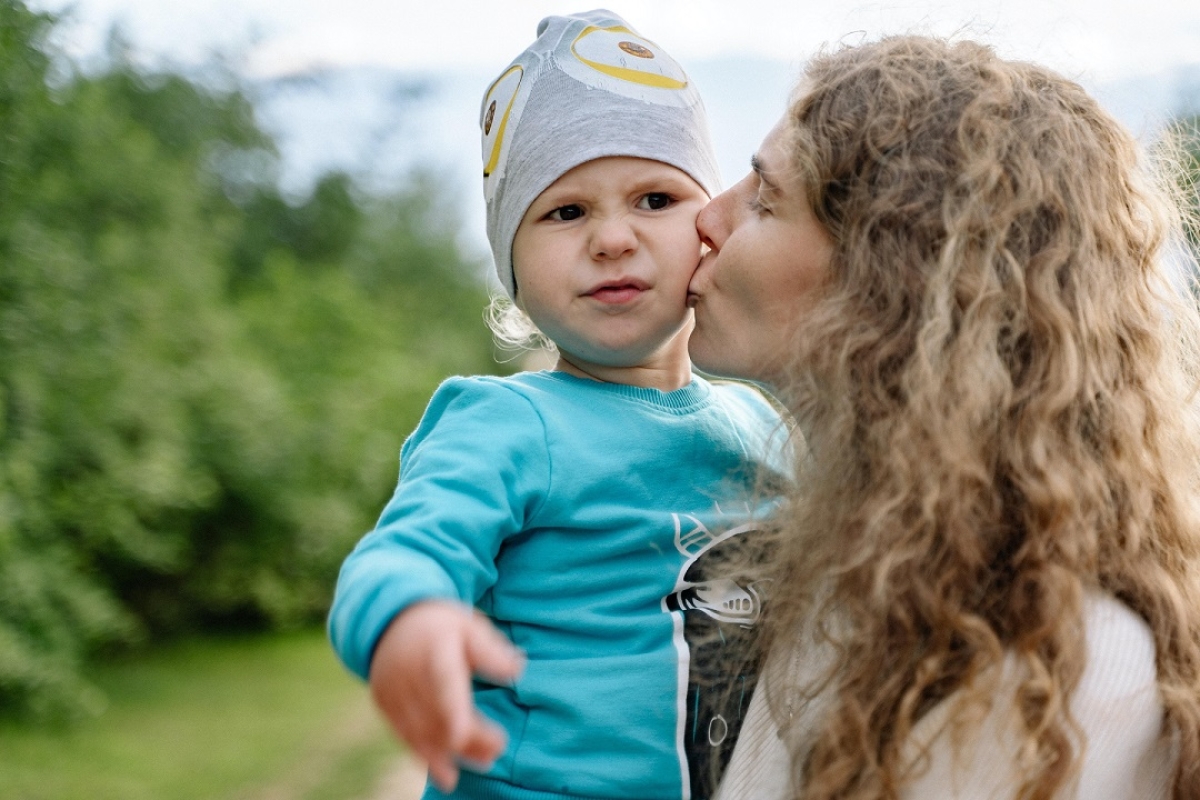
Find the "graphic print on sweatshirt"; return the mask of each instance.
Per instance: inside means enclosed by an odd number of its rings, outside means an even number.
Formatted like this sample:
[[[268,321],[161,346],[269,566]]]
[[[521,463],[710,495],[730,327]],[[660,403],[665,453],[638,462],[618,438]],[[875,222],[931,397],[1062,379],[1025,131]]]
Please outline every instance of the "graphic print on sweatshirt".
[[[735,675],[719,657],[722,653],[746,653],[762,611],[763,585],[722,573],[729,547],[735,546],[740,537],[760,529],[757,522],[744,523],[725,530],[712,530],[703,522],[691,514],[673,514],[676,547],[686,558],[673,592],[662,600],[665,611],[681,613],[683,619],[681,655],[688,661],[687,692],[681,692],[685,702],[682,754],[686,759],[692,800],[706,800],[714,793],[716,780],[727,764],[750,701],[757,676],[757,664],[747,664]],[[717,519],[729,519],[718,510]]]

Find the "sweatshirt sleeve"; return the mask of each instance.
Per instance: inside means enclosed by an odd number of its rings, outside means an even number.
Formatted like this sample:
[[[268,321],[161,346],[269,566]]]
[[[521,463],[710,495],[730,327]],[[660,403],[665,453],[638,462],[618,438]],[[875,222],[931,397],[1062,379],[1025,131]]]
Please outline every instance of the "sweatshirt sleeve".
[[[495,560],[504,539],[523,529],[544,500],[550,481],[544,424],[527,398],[497,380],[455,377],[439,386],[418,426],[402,447],[399,483],[373,531],[365,536],[342,564],[329,619],[329,636],[339,657],[351,671],[366,680],[376,642],[395,615],[414,602],[430,598],[453,599],[475,605],[496,580]]]

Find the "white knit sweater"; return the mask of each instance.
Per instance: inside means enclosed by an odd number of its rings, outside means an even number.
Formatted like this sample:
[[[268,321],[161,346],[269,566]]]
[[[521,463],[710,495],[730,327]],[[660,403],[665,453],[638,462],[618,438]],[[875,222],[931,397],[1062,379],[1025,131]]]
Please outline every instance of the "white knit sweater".
[[[1080,684],[1071,699],[1071,710],[1085,737],[1083,762],[1077,781],[1060,796],[1076,800],[1166,800],[1176,759],[1171,738],[1163,733],[1163,710],[1156,684],[1155,647],[1147,624],[1127,607],[1107,594],[1090,594],[1084,605],[1088,659]],[[954,729],[963,708],[952,695],[917,722],[907,749],[914,764],[924,750],[928,769],[902,792],[903,800],[1012,800],[1019,786],[1014,760],[1020,727],[1012,701],[1015,680],[1001,681],[1007,688],[988,709],[980,711],[978,725],[967,725],[968,735]],[[771,673],[769,669],[752,705],[716,800],[792,800],[799,796],[791,789],[788,751],[764,696],[770,692]],[[822,711],[820,695],[790,720],[788,735],[804,736]],[[818,674],[812,658],[792,658],[788,669]],[[1005,676],[1017,675],[1015,658],[1005,664]]]

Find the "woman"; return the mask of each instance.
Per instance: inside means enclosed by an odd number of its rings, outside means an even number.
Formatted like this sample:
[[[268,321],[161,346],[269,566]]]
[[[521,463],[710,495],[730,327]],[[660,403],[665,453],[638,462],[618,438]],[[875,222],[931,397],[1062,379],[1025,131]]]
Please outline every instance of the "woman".
[[[796,99],[753,159],[754,172],[702,211],[698,226],[711,248],[691,283],[697,321],[690,352],[706,371],[767,382],[793,412],[808,440],[793,502],[783,520],[768,623],[770,662],[723,786],[723,798],[1200,798],[1200,448],[1195,401],[1200,323],[1192,298],[1172,288],[1160,252],[1176,221],[1160,191],[1140,174],[1143,162],[1131,137],[1076,85],[1038,66],[1001,60],[983,46],[901,36],[821,55],[809,64]]]

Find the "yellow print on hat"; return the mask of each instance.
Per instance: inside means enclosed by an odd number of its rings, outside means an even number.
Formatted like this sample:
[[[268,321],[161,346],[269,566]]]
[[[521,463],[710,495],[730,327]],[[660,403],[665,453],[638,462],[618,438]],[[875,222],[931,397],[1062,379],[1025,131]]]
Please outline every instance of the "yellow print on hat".
[[[495,81],[486,93],[481,111],[482,150],[485,183],[495,171],[501,160],[505,146],[505,135],[525,70],[519,65],[514,65]]]
[[[571,52],[578,61],[606,76],[620,80],[658,89],[679,90],[687,88],[688,82],[686,75],[677,63],[655,45],[624,26],[605,27],[587,26],[571,43]]]

